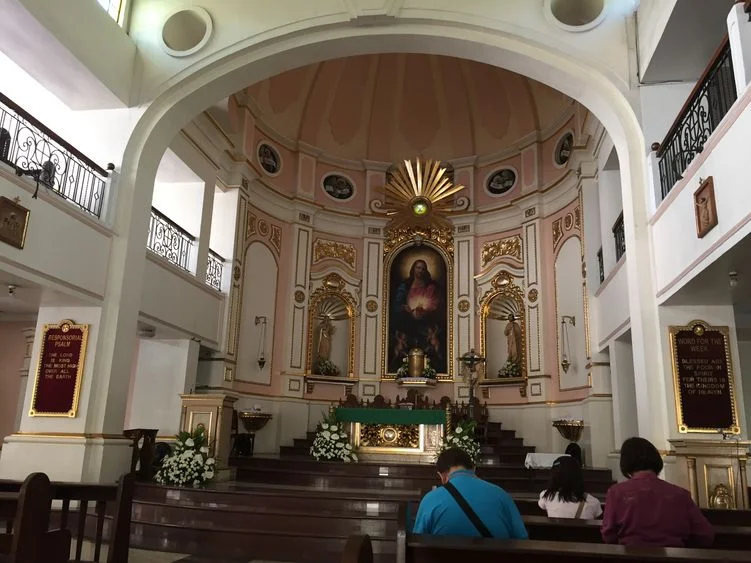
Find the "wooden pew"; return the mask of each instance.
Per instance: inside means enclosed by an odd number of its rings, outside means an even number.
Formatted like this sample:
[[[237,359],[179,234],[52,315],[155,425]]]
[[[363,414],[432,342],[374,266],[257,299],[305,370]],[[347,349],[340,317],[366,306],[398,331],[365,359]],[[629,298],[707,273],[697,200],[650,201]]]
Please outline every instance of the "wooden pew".
[[[48,531],[51,506],[51,487],[47,476],[41,473],[35,473],[28,476],[26,480],[21,484],[17,493],[4,493],[0,499],[0,519],[5,520],[12,533],[0,534],[0,563],[64,563],[68,561],[71,539],[69,532],[62,530]]]
[[[537,540],[567,542],[602,543],[600,531],[601,521],[597,520],[582,520],[549,518],[544,516],[530,516],[522,516],[531,540]],[[739,526],[713,526],[716,536],[712,549],[719,550],[741,550],[748,549],[751,544],[751,528]]]
[[[104,539],[109,539],[109,547],[107,555],[107,563],[127,563],[130,538],[130,526],[132,502],[134,486],[134,475],[128,474],[122,477],[117,485],[88,484],[56,482],[49,485],[51,500],[61,501],[61,508],[52,512],[47,518],[45,526],[49,528],[51,519],[53,525],[67,531],[75,528],[75,561],[82,561],[84,543],[89,538],[93,538],[94,547],[93,562],[99,562],[101,558],[101,550]],[[12,495],[20,490],[22,485],[19,481],[0,480],[0,495]],[[94,513],[89,512],[89,502],[94,504]],[[78,507],[71,510],[72,503]]]

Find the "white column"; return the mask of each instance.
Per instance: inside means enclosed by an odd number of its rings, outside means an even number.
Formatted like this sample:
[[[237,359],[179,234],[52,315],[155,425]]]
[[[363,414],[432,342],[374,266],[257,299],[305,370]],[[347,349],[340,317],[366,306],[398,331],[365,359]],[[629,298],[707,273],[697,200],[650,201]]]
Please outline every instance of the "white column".
[[[637,412],[636,398],[634,384],[634,373],[633,350],[630,342],[615,340],[610,343],[610,368],[611,386],[613,398],[613,422],[615,446],[617,450],[626,438],[638,435]]]
[[[119,178],[113,236],[107,268],[106,290],[101,306],[72,308],[54,307],[40,307],[37,328],[38,334],[42,324],[69,319],[90,325],[89,340],[77,418],[29,418],[26,409],[30,403],[33,379],[29,377],[20,435],[7,437],[0,456],[0,476],[4,478],[24,479],[30,472],[43,471],[53,480],[112,482],[129,469],[131,453],[130,442],[122,436],[141,299],[150,211],[153,192],[153,182],[137,182],[138,170],[124,168]],[[147,152],[140,162],[140,170],[156,170],[161,154]],[[32,365],[39,356],[40,343],[35,343],[32,359]]]
[[[21,329],[25,339],[24,348],[24,358],[19,373],[21,381],[20,380],[18,403],[16,414],[16,420],[14,429],[19,429],[23,413],[23,408],[28,382],[28,378],[30,370],[33,347],[35,337],[36,327]]]
[[[205,181],[204,187],[200,226],[200,231],[197,243],[197,262],[195,270],[196,274],[196,278],[200,281],[205,282],[208,263],[208,255],[210,247],[211,231],[214,201],[215,183],[215,178]]]
[[[736,88],[739,98],[742,94],[751,80],[751,26],[748,15],[744,11],[744,3],[736,3],[731,9],[727,19],[727,25],[735,79]]]
[[[475,309],[474,258],[475,236],[473,230],[474,217],[467,221],[459,221],[455,223],[457,234],[454,241],[454,326],[454,365],[449,366],[449,371],[456,374],[458,369],[457,359],[474,348],[479,353],[481,347],[479,342],[475,340]]]
[[[291,275],[286,282],[288,289],[288,295],[293,296],[299,291],[304,298],[301,302],[293,298],[287,314],[287,337],[285,349],[284,368],[288,374],[303,374],[305,367],[308,288],[310,276],[312,237],[312,227],[297,223],[292,226],[292,246],[293,250]],[[310,210],[305,209],[302,214],[310,214]]]
[[[542,397],[545,397],[547,384],[551,379],[538,377],[546,374],[545,357],[543,352],[545,348],[545,333],[543,315],[545,301],[547,297],[545,291],[555,292],[553,285],[549,288],[544,288],[542,265],[542,212],[540,201],[519,210],[526,220],[522,225],[522,257],[524,261],[526,294],[525,299],[526,306],[527,360],[527,368],[528,376],[541,385]]]
[[[159,429],[158,436],[171,436],[178,433],[181,413],[181,402],[180,395],[194,392],[196,383],[199,343],[191,339],[165,340],[142,338],[139,343],[137,363],[134,375],[133,390],[131,395],[128,416],[125,422],[125,428],[142,428]]]
[[[360,378],[379,379],[383,373],[381,360],[382,338],[381,328],[384,314],[389,314],[383,307],[387,306],[383,301],[383,253],[382,222],[374,223],[366,222],[363,243],[363,283],[361,297],[359,337],[360,345]]]
[[[598,252],[603,245],[600,210],[599,184],[595,175],[594,163],[583,163],[581,168],[583,176],[587,168],[588,177],[580,179],[581,193],[583,225],[583,242],[585,254],[584,258],[586,263],[587,275],[586,281],[590,300],[597,289],[600,285],[598,260],[597,256]]]

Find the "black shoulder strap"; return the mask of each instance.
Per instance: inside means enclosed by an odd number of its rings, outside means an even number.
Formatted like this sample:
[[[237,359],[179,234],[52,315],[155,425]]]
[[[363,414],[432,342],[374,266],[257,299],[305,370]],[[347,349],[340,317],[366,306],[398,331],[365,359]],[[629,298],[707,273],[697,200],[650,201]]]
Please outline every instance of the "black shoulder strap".
[[[451,495],[481,535],[482,537],[489,538],[493,538],[492,534],[476,513],[467,502],[465,498],[461,495],[454,485],[448,482],[443,486]]]

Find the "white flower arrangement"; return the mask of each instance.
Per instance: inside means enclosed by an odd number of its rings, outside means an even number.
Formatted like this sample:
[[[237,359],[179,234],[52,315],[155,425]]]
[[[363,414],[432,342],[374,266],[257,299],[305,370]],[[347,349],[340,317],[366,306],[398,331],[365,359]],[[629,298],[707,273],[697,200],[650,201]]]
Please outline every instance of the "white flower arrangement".
[[[451,433],[447,434],[439,450],[439,454],[448,449],[458,448],[466,452],[476,465],[479,458],[481,450],[480,444],[475,437],[475,433],[476,421],[459,421],[456,425]]]
[[[311,455],[318,461],[333,461],[354,462],[358,461],[358,456],[354,453],[353,448],[349,441],[348,435],[342,424],[337,421],[333,412],[319,424],[313,444],[310,450]]]
[[[215,477],[215,459],[209,457],[209,448],[206,443],[205,430],[200,426],[191,433],[182,431],[178,436],[171,454],[163,458],[161,467],[154,478],[160,484],[174,486],[188,486],[199,487]]]

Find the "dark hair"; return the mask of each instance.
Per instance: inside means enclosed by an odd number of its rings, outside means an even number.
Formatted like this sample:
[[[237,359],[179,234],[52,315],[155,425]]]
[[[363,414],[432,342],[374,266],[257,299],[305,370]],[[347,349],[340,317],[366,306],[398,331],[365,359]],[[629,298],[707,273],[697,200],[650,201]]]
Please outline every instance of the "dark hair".
[[[581,466],[583,466],[583,459],[582,450],[580,446],[576,443],[571,442],[567,447],[564,453],[572,457],[578,461]]]
[[[465,451],[458,448],[451,448],[443,451],[438,457],[436,463],[436,468],[439,473],[444,473],[448,471],[453,467],[462,467],[466,469],[474,469],[474,464],[471,458]]]
[[[562,456],[555,460],[552,467],[549,484],[542,497],[547,500],[555,500],[556,495],[561,502],[580,502],[585,500],[586,496],[582,471],[580,463],[574,458],[570,456]]]
[[[621,449],[620,466],[622,474],[629,479],[636,472],[649,470],[659,475],[663,468],[663,461],[658,451],[653,444],[644,438],[637,437],[633,437],[624,441]]]
[[[424,269],[423,280],[426,287],[435,283],[432,277],[428,268],[427,262],[423,259],[416,259],[410,268],[408,281],[407,282],[410,287],[414,281],[415,277],[415,268],[418,263],[422,263],[424,265]]]

